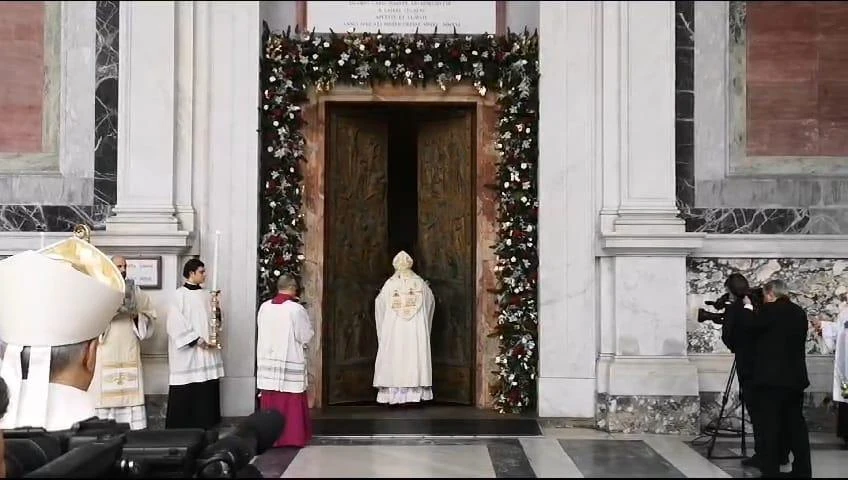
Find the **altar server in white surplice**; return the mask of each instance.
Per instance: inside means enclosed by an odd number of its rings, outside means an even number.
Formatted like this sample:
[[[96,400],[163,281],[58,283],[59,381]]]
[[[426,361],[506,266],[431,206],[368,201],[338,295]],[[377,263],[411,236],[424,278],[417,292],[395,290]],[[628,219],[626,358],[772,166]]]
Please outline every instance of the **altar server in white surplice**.
[[[167,315],[166,326],[168,337],[169,371],[169,393],[166,417],[166,428],[199,428],[208,429],[216,426],[221,421],[219,379],[225,375],[221,352],[218,348],[209,344],[210,320],[213,314],[211,293],[202,287],[206,277],[205,265],[197,258],[187,260],[183,270],[185,282],[175,293]]]
[[[297,300],[298,284],[294,277],[284,274],[277,279],[277,295],[261,305],[257,317],[257,387],[260,391],[260,410],[277,410],[286,419],[284,428],[273,447],[304,447],[311,439],[311,425],[307,393],[306,347],[315,334],[306,310]]]
[[[834,352],[833,388],[832,398],[837,408],[837,435],[843,442],[843,448],[848,448],[848,304],[842,303],[837,319],[833,322],[829,321],[813,322],[824,343],[824,351]]]
[[[94,376],[98,338],[106,329],[123,300],[125,284],[121,274],[108,257],[86,241],[73,237],[38,251],[27,251],[0,261],[0,338],[4,346],[1,374],[9,388],[9,409],[0,422],[0,428],[41,427],[49,431],[67,430],[77,422],[95,417],[95,402],[88,390]]]
[[[430,339],[435,303],[434,295],[425,281],[412,271],[413,259],[405,252],[401,251],[394,257],[393,264],[395,272],[384,284],[375,302],[375,312],[378,348],[373,386],[378,389],[377,403],[388,404],[416,403],[433,399]]]
[[[152,337],[156,315],[151,298],[131,280],[125,280],[126,290],[124,301],[108,328],[101,338],[97,354],[97,361],[94,379],[89,390],[97,403],[97,417],[104,419],[112,419],[120,423],[128,423],[133,431],[147,428],[142,372],[141,349],[141,341]],[[122,275],[126,279],[126,259],[121,256],[115,256],[111,259]]]

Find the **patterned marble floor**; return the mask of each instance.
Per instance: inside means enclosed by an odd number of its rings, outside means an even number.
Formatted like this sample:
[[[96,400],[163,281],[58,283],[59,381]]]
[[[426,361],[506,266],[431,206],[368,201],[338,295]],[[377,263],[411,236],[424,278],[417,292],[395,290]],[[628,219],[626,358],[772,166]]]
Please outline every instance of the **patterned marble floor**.
[[[613,434],[578,428],[543,428],[543,436],[525,437],[391,437],[316,437],[313,444],[303,449],[274,449],[255,459],[254,464],[266,478],[315,478],[319,477],[376,478],[416,477],[421,478],[504,478],[508,477],[635,478],[734,478],[759,476],[758,470],[740,467],[739,460],[707,460],[705,446],[691,445],[692,437],[656,435]],[[848,451],[841,450],[831,433],[813,433],[811,439],[815,478],[842,478],[848,473]],[[719,442],[714,455],[721,456],[739,452],[739,440],[727,439]]]

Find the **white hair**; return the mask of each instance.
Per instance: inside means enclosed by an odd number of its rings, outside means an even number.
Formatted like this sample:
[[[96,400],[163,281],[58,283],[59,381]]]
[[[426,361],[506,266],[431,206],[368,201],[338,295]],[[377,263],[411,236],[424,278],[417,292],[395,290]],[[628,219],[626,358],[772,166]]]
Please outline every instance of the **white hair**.
[[[50,370],[50,376],[52,377],[62,372],[68,368],[75,362],[81,361],[91,341],[96,339],[92,339],[77,343],[51,347]],[[26,379],[28,371],[30,356],[30,347],[26,346],[21,350],[21,364],[23,376]]]
[[[766,283],[763,287],[764,292],[772,293],[776,298],[788,298],[790,292],[788,286],[783,280],[777,279],[776,280],[772,280]]]

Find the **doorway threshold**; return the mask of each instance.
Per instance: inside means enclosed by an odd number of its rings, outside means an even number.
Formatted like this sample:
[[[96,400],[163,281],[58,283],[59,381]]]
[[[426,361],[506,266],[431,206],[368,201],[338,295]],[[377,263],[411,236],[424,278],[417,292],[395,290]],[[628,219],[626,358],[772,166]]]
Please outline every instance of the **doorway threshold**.
[[[331,407],[312,411],[313,433],[316,437],[361,438],[388,438],[407,437],[411,438],[434,437],[505,437],[542,436],[542,431],[535,416],[527,415],[507,415],[471,407],[433,406],[428,405],[416,408],[393,408],[382,406],[365,406]]]

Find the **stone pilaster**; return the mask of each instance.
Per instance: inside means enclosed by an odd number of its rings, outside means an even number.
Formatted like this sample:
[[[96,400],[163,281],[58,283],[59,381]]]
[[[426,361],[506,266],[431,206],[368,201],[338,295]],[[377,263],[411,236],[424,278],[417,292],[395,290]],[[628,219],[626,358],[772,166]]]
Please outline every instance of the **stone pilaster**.
[[[177,1],[157,2],[120,2],[119,90],[117,204],[113,210],[114,216],[107,220],[107,230],[117,232],[174,232],[179,230],[174,203],[175,137],[177,130],[175,111],[175,73],[176,63]]]
[[[678,217],[675,187],[675,15],[673,2],[612,2],[603,2],[603,143],[604,147],[600,275],[602,307],[597,416],[598,426],[614,431],[681,432],[694,433],[697,427],[699,406],[697,368],[687,358],[686,327],[687,304],[685,260],[688,253],[701,245],[702,237],[697,234],[686,234],[683,220]]]
[[[600,2],[540,2],[540,62],[542,73],[540,80],[539,183],[540,206],[539,211],[539,349],[538,412],[541,417],[593,417],[595,408],[596,360],[596,295],[594,255],[596,238],[595,211],[591,206],[595,191],[595,165],[601,153],[597,143],[599,112],[595,105],[599,93],[600,27]],[[562,48],[563,45],[580,45],[580,48]]]

